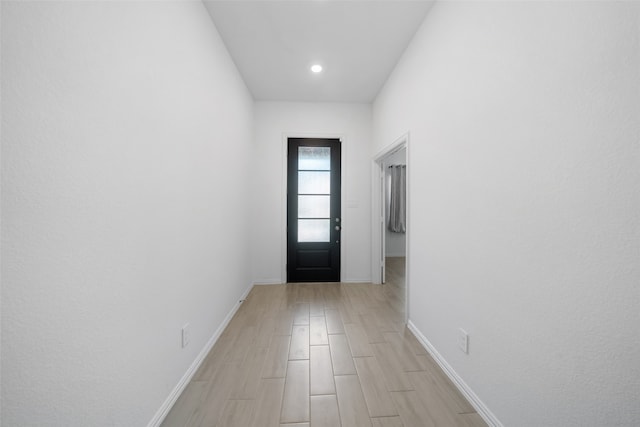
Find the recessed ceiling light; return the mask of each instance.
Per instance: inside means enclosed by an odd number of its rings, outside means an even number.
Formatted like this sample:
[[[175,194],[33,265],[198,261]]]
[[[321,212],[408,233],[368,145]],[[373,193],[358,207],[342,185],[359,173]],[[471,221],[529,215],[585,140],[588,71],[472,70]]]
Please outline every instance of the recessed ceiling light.
[[[321,65],[317,64],[311,66],[311,71],[315,73],[320,73],[322,71],[323,67]]]

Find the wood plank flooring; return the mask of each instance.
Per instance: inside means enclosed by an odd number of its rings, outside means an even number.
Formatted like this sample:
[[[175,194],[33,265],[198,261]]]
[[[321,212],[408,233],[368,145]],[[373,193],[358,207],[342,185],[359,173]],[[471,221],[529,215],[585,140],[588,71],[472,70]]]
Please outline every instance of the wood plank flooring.
[[[361,427],[487,426],[404,325],[404,259],[388,258],[387,263],[387,281],[384,285],[325,283],[255,286],[162,424],[166,427]]]

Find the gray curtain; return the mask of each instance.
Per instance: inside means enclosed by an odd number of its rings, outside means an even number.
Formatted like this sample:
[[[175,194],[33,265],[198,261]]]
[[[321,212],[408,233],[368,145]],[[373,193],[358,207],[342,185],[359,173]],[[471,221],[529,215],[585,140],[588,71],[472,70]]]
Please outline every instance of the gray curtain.
[[[391,179],[390,186],[390,195],[389,216],[388,229],[393,232],[400,233],[405,233],[406,229],[406,165],[394,165],[389,166]]]

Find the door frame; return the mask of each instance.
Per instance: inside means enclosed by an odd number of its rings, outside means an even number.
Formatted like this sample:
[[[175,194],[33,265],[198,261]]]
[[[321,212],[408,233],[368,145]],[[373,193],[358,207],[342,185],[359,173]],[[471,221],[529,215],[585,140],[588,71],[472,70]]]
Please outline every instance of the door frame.
[[[385,182],[385,160],[391,155],[404,148],[406,152],[406,214],[405,271],[405,323],[409,320],[410,280],[410,177],[410,158],[410,134],[407,132],[385,147],[373,156],[372,165],[372,250],[371,258],[373,284],[381,284],[384,272],[385,250],[385,234],[386,218],[384,202]]]
[[[343,134],[335,133],[315,133],[293,132],[284,132],[282,135],[281,150],[281,169],[282,173],[281,186],[282,191],[281,194],[281,283],[287,283],[287,219],[288,159],[288,139],[290,138],[338,139],[341,144],[341,223],[343,226],[341,230],[340,247],[340,279],[344,280],[345,263],[346,259],[345,254],[345,249],[349,231],[344,228],[345,219],[344,210],[345,203],[344,180],[347,161],[345,148],[346,144],[346,139]]]

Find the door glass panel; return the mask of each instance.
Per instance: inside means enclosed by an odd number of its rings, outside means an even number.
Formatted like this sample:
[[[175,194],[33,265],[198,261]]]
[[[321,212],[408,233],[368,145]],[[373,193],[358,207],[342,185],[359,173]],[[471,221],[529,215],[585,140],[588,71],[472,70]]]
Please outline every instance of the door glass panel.
[[[298,174],[298,194],[330,194],[330,172],[318,172],[300,171]]]
[[[330,242],[330,219],[298,219],[298,242]]]
[[[298,170],[330,170],[330,147],[298,147]]]
[[[316,195],[312,196],[304,195],[300,195],[298,198],[298,218],[330,218],[330,196]]]

